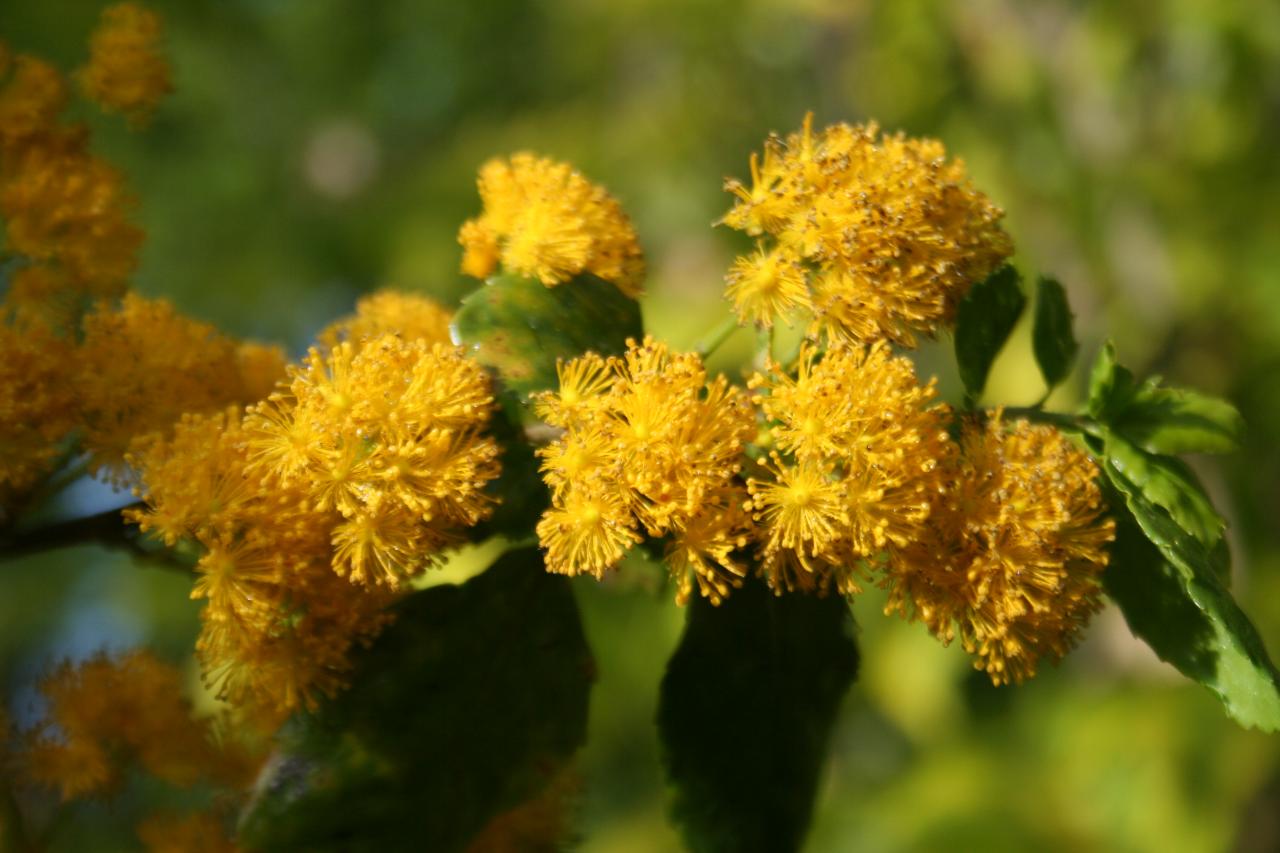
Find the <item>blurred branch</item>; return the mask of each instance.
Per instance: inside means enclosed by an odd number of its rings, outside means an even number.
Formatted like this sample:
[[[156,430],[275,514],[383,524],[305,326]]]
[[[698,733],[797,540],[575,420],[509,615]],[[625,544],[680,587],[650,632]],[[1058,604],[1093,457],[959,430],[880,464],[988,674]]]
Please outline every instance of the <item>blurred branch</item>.
[[[124,551],[138,559],[161,567],[191,572],[192,562],[172,550],[164,547],[149,547],[145,536],[138,527],[126,521],[123,514],[126,510],[142,506],[141,502],[96,514],[59,522],[28,530],[13,531],[0,538],[0,560],[8,560],[56,549],[94,544],[110,549]]]

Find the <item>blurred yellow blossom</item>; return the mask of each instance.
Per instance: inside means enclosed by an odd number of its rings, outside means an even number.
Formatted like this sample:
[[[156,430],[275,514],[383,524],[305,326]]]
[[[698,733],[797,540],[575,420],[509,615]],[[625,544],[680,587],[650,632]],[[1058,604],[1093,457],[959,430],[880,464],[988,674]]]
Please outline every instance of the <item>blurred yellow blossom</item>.
[[[159,100],[172,89],[170,68],[166,57],[161,53],[162,27],[159,15],[135,3],[125,2],[104,8],[98,26],[90,38],[90,55],[88,64],[79,72],[79,80],[87,96],[106,111],[123,113],[134,124],[144,123],[149,118]]]
[[[258,761],[232,738],[219,735],[218,719],[193,719],[191,706],[183,696],[181,672],[144,651],[135,651],[115,659],[102,654],[74,666],[66,662],[41,682],[40,691],[49,704],[44,718],[27,735],[27,744],[17,757],[23,776],[33,782],[59,789],[64,800],[108,794],[123,783],[125,774],[134,766],[174,786],[189,787],[202,780],[238,788],[248,785]]]
[[[81,407],[83,447],[90,455],[91,471],[105,471],[112,482],[126,482],[129,477],[124,457],[132,442],[149,433],[166,430],[184,413],[215,411],[228,403],[254,403],[253,395],[270,386],[260,369],[283,366],[261,351],[250,360],[248,373],[243,372],[240,345],[211,326],[181,315],[166,300],[151,300],[129,293],[116,308],[105,304],[84,318],[82,343],[78,350],[80,368],[76,391]]]
[[[323,347],[333,347],[346,340],[358,344],[367,339],[390,333],[398,335],[407,340],[421,340],[429,344],[451,344],[449,325],[452,319],[451,313],[438,303],[425,296],[384,289],[358,300],[355,315],[341,319],[327,326],[316,338]]]

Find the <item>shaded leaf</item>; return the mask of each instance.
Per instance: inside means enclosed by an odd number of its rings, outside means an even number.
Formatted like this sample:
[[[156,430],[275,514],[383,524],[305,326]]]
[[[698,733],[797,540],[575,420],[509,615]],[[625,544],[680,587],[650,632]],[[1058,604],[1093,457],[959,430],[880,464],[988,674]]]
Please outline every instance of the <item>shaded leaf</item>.
[[[397,607],[398,619],[357,662],[351,686],[313,715],[293,719],[282,734],[280,748],[263,772],[254,797],[242,818],[240,839],[249,850],[459,850],[493,817],[541,791],[585,739],[589,688],[594,668],[567,579],[546,573],[536,548],[503,555],[490,569],[461,586],[443,585],[413,594]]]
[[[1149,644],[1158,656],[1217,695],[1230,715],[1244,726],[1270,731],[1280,729],[1280,674],[1269,658],[1255,628],[1211,570],[1191,560],[1195,550],[1185,553],[1157,545],[1154,540],[1176,538],[1181,532],[1164,511],[1135,493],[1112,503],[1117,525],[1111,560],[1102,578],[1107,592],[1120,607],[1132,631]]]
[[[819,598],[798,594],[776,597],[755,578],[716,607],[699,597],[690,604],[685,632],[663,678],[657,719],[668,777],[675,789],[672,812],[692,850],[783,853],[798,849],[806,833],[830,731],[842,696],[856,676],[858,656],[848,604],[840,597]]]
[[[556,362],[591,350],[606,356],[624,352],[626,338],[640,338],[644,332],[638,303],[620,292],[614,285],[586,274],[551,288],[535,280],[507,274],[494,277],[464,299],[454,318],[454,330],[459,340],[473,349],[476,359],[497,372],[506,386],[524,397],[533,392],[557,387]]]
[[[550,495],[540,472],[540,463],[522,428],[519,412],[512,412],[513,406],[505,405],[491,418],[490,433],[501,448],[501,473],[486,486],[486,493],[499,500],[490,518],[468,529],[468,538],[474,542],[482,542],[495,534],[516,540],[528,535],[550,502]]]
[[[1009,338],[1025,306],[1026,300],[1019,283],[1020,275],[1012,266],[1006,265],[995,271],[985,280],[974,285],[959,304],[955,334],[955,353],[962,381],[970,397],[977,398],[981,393],[994,360]]]
[[[1238,449],[1243,431],[1243,419],[1237,410],[1226,401],[1187,389],[1158,387],[1158,380],[1144,384],[1115,418],[1113,427],[1141,447],[1153,453],[1175,454],[1191,452],[1224,453]]]
[[[1147,500],[1166,510],[1181,528],[1207,546],[1211,546],[1222,538],[1225,522],[1215,510],[1194,472],[1182,461],[1173,457],[1149,454],[1136,447],[1122,436],[1110,431],[1105,439],[1104,451],[1110,464],[1127,481],[1139,489]]]
[[[1078,345],[1072,329],[1073,318],[1063,286],[1055,279],[1041,276],[1038,280],[1032,339],[1035,358],[1047,385],[1051,388],[1063,381],[1068,375],[1078,350]]]

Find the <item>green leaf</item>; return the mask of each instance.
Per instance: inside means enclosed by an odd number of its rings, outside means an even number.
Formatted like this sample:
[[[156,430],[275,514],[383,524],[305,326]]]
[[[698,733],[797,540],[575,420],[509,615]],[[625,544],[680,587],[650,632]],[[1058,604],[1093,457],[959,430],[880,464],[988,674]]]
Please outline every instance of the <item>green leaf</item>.
[[[486,493],[499,500],[490,518],[468,529],[468,538],[474,542],[482,542],[494,535],[502,535],[512,540],[518,540],[528,535],[550,502],[550,495],[540,472],[540,463],[521,426],[518,412],[511,412],[512,406],[504,406],[492,417],[489,433],[498,443],[501,449],[501,472],[486,488]]]
[[[1124,407],[1136,391],[1136,382],[1131,372],[1116,362],[1113,342],[1108,341],[1103,346],[1091,370],[1087,407],[1087,411],[1090,416],[1103,421],[1108,421],[1111,415]]]
[[[398,619],[357,662],[350,687],[314,714],[293,719],[283,733],[280,748],[263,772],[241,822],[240,841],[252,850],[460,850],[494,816],[538,793],[585,740],[589,689],[594,669],[567,578],[547,574],[536,548],[503,555],[490,569],[461,586],[443,585],[412,594],[397,607]]]
[[[1107,592],[1121,609],[1132,632],[1148,643],[1160,658],[1216,694],[1234,719],[1244,726],[1270,731],[1280,730],[1280,674],[1270,659],[1255,628],[1211,570],[1184,557],[1175,560],[1152,540],[1178,536],[1181,532],[1162,509],[1146,502],[1140,495],[1125,495],[1129,510],[1113,504],[1117,524],[1110,562],[1102,577]]]
[[[662,681],[657,720],[668,777],[675,790],[672,811],[691,850],[782,853],[799,849],[807,829],[829,735],[842,697],[856,676],[858,656],[848,604],[840,597],[818,598],[794,593],[775,598],[760,580],[752,579],[717,607],[698,597],[690,606],[685,632]]]
[[[1187,389],[1159,387],[1157,379],[1143,384],[1114,419],[1113,427],[1141,447],[1153,453],[1177,454],[1191,452],[1224,453],[1238,449],[1243,431],[1243,419],[1237,410],[1226,401]]]
[[[974,285],[959,305],[955,335],[955,353],[962,381],[969,396],[976,399],[981,393],[994,360],[1007,341],[1024,309],[1026,300],[1019,283],[1020,276],[1012,266],[1006,265],[997,270],[984,281]]]
[[[586,274],[552,288],[533,280],[506,274],[494,277],[464,299],[453,321],[458,340],[474,349],[477,360],[496,371],[506,386],[524,396],[534,392],[558,387],[556,363],[591,350],[606,356],[624,353],[626,338],[642,338],[643,329],[638,302],[622,294],[614,285]]]
[[[1141,491],[1144,497],[1152,503],[1166,510],[1179,526],[1207,546],[1211,546],[1222,538],[1225,522],[1215,510],[1194,472],[1179,459],[1146,453],[1115,432],[1109,432],[1105,439],[1104,451],[1108,462],[1126,481]]]
[[[1078,345],[1072,329],[1073,316],[1070,310],[1065,289],[1056,279],[1041,276],[1038,280],[1032,340],[1034,354],[1043,377],[1050,388],[1055,387],[1067,377],[1078,350]]]

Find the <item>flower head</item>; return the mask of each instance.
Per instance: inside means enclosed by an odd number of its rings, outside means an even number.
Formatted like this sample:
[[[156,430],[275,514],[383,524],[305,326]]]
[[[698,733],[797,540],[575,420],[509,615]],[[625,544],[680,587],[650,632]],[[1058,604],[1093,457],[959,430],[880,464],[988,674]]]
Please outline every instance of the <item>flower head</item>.
[[[103,9],[100,23],[90,39],[90,60],[78,77],[87,96],[105,110],[124,113],[134,124],[144,123],[149,118],[157,102],[172,89],[170,67],[160,48],[162,33],[161,21],[158,15],[134,3],[124,2]]]
[[[481,167],[478,186],[484,208],[482,216],[464,223],[458,238],[464,249],[462,272],[481,278],[489,276],[499,265],[511,272],[538,279],[548,286],[558,285],[585,271],[613,284],[632,297],[639,295],[645,266],[633,227],[618,202],[600,187],[591,183],[569,165],[526,153],[515,154],[509,160],[495,159]]]
[[[1105,518],[1095,464],[1055,429],[1020,420],[1009,423],[996,416],[984,426],[970,421],[965,423],[957,450],[945,463],[946,487],[937,493],[925,533],[913,546],[897,551],[886,569],[884,582],[891,592],[887,609],[922,621],[945,643],[957,637],[996,684],[1022,681],[1034,675],[1040,658],[1060,659],[1075,643],[1079,632],[1101,604],[1100,574],[1108,561],[1107,545],[1114,537],[1114,522]]]
[[[761,528],[765,574],[777,591],[795,586],[822,590],[833,583],[844,593],[856,590],[852,572],[861,563],[876,563],[883,553],[909,545],[919,534],[929,510],[929,496],[937,485],[937,462],[944,449],[946,408],[932,406],[933,386],[919,384],[909,359],[894,356],[884,342],[869,347],[834,345],[822,354],[807,344],[801,351],[793,376],[775,364],[751,380],[776,450],[770,463],[761,466],[763,476],[748,478],[752,507]]]
[[[643,342],[629,341],[625,356],[607,360],[590,353],[560,365],[561,387],[536,399],[536,411],[550,423],[566,430],[562,436],[540,451],[544,478],[553,491],[553,505],[538,527],[549,570],[569,574],[589,573],[598,577],[620,560],[624,551],[643,537],[671,536],[679,598],[687,598],[695,576],[704,595],[718,601],[744,572],[730,554],[745,542],[746,519],[734,484],[747,440],[756,432],[747,397],[721,377],[709,380],[700,358],[692,353],[671,353],[666,346],[647,337]]]
[[[869,343],[883,339],[911,347],[919,335],[931,336],[954,319],[955,308],[971,284],[989,274],[1012,253],[1012,244],[999,224],[1002,212],[970,184],[961,160],[948,161],[942,144],[933,140],[881,135],[877,126],[836,124],[814,134],[809,115],[799,133],[767,139],[763,158],[752,157],[752,186],[731,179],[725,186],[738,200],[722,222],[773,244],[755,258],[739,258],[730,274],[728,294],[741,318],[768,327],[778,315],[799,306],[812,308],[811,333],[831,339]],[[765,259],[780,255],[799,263],[780,280]],[[768,294],[784,292],[787,298],[764,298]]]
[[[407,340],[422,340],[429,344],[451,344],[449,325],[452,318],[450,312],[434,301],[424,296],[385,289],[358,300],[355,315],[340,320],[326,327],[317,337],[319,344],[330,348],[345,340],[358,344],[367,339],[391,333],[399,335]]]

